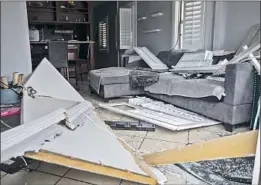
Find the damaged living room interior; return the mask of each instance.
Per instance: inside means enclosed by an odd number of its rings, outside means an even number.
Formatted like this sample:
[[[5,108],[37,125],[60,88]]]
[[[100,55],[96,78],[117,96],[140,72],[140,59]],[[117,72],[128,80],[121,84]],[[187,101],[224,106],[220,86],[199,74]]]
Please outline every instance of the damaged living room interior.
[[[1,48],[1,157],[0,168],[2,185],[163,185],[201,184],[228,185],[257,185],[261,183],[260,174],[260,1],[0,1],[1,30],[0,34]]]

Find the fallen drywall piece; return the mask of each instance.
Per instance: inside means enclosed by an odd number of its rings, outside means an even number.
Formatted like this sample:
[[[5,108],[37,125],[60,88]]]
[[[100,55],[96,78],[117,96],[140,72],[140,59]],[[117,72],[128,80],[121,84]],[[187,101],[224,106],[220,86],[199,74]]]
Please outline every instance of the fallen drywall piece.
[[[1,162],[3,162],[11,158],[11,157],[18,156],[18,154],[24,154],[25,151],[27,151],[21,143],[22,143],[26,140],[27,142],[31,142],[33,137],[39,136],[40,132],[41,132],[47,129],[53,125],[58,123],[66,118],[65,111],[67,110],[63,109],[59,109],[55,111],[37,119],[27,124],[24,124],[8,130],[2,133],[1,134]],[[44,142],[46,138],[42,138],[44,139],[40,142]],[[32,138],[29,141],[28,138]],[[54,135],[58,132],[55,132]],[[13,153],[11,152],[9,151],[13,151]]]
[[[56,110],[61,108],[67,110],[77,105],[79,103],[77,102],[71,101],[58,99],[50,98],[36,97],[38,98],[23,98],[22,101],[22,108],[21,106],[22,116],[21,121],[23,124],[27,124],[34,120],[39,118],[40,117],[44,116],[49,113]]]
[[[4,162],[10,159],[11,158],[19,157],[25,155],[25,152],[31,151],[36,152],[40,150],[45,143],[51,142],[62,134],[63,131],[63,127],[61,125],[55,124],[43,130],[37,134],[36,134],[32,136],[28,137],[22,141],[8,148],[2,152],[1,153],[1,162]]]
[[[127,180],[147,184],[157,184],[156,180],[148,175],[149,172],[144,171],[139,162],[137,162],[130,152],[124,148],[124,146],[119,142],[117,138],[105,124],[97,116],[94,111],[90,112],[86,112],[76,119],[80,122],[85,122],[82,126],[74,131],[64,130],[62,135],[51,142],[42,147],[43,152],[35,153],[29,153],[25,156],[32,158],[77,169],[115,177]]]
[[[148,184],[156,184],[157,182],[150,171],[136,160],[133,154],[125,148],[104,122],[99,119],[95,113],[92,105],[90,102],[86,101],[77,93],[80,97],[80,99],[72,97],[76,94],[72,90],[70,98],[67,92],[67,96],[62,95],[61,98],[59,95],[65,92],[54,92],[53,88],[53,83],[57,83],[59,77],[59,83],[64,85],[58,87],[64,90],[69,88],[69,92],[72,87],[68,88],[68,84],[61,81],[66,81],[60,74],[55,71],[53,66],[45,59],[38,67],[38,72],[45,69],[53,68],[47,73],[54,78],[46,78],[45,81],[39,80],[40,76],[32,75],[28,82],[32,88],[36,90],[37,92],[34,98],[26,93],[25,97],[22,102],[23,121],[34,120],[38,118],[39,116],[47,114],[54,109],[63,108],[65,115],[65,123],[67,127],[63,125],[54,125],[56,126],[60,126],[58,130],[61,134],[53,140],[39,147],[39,142],[33,144],[29,146],[25,142],[26,151],[45,151],[44,156],[42,152],[35,153],[31,153],[25,156],[52,163],[101,174],[141,183]],[[50,87],[41,88],[47,84],[52,84]],[[42,131],[38,137],[43,138]],[[28,123],[22,126],[27,127]],[[44,134],[49,135],[48,131]],[[29,114],[34,114],[34,116],[30,116]]]
[[[162,152],[158,152],[146,155],[143,156],[145,161],[150,165],[156,166],[157,165],[175,164],[178,163],[193,162],[226,158],[244,157],[248,156],[255,155],[258,133],[257,131],[252,131],[224,137],[220,138],[214,140],[206,141],[179,148],[168,150]]]
[[[212,125],[219,124],[220,122],[209,119],[192,112],[172,106],[172,105],[167,104],[147,98],[134,98],[130,99],[128,103],[122,102],[124,103],[108,104],[99,104],[100,107],[116,113],[122,114],[131,117],[144,121],[172,130],[182,130],[186,129]],[[130,110],[125,110],[121,107],[124,106]]]
[[[65,124],[71,129],[73,130],[77,128],[79,126],[81,126],[81,122],[78,122],[77,120],[80,115],[87,111],[93,111],[94,108],[90,102],[85,101],[80,103],[79,103],[75,106],[69,109],[68,109],[66,113],[67,117]]]
[[[136,53],[146,62],[151,69],[168,69],[168,67],[153,54],[145,47],[135,47],[133,48]]]
[[[36,89],[36,96],[50,97],[54,98],[67,100],[71,101],[80,102],[84,101],[84,99],[70,84],[59,72],[46,58],[44,58],[34,71],[28,80],[24,85],[24,87],[28,89],[30,87],[32,87],[35,91]],[[29,93],[24,93],[24,98],[27,98],[28,94]]]

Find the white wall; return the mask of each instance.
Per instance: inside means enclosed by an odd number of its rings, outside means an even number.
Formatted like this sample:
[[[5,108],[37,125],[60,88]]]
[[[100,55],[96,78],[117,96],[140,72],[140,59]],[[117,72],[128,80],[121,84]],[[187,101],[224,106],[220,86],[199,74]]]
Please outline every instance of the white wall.
[[[254,25],[260,23],[260,2],[256,1],[241,1],[243,2],[235,1],[228,1],[226,2],[216,2],[215,22],[213,48],[215,49],[236,50],[240,45],[250,29]]]
[[[5,1],[1,3],[1,76],[6,76],[10,79],[12,77],[12,73],[15,72],[23,73],[26,76],[32,72],[31,57],[30,49],[29,36],[28,22],[27,15],[26,2],[21,2],[15,1],[11,2]]]

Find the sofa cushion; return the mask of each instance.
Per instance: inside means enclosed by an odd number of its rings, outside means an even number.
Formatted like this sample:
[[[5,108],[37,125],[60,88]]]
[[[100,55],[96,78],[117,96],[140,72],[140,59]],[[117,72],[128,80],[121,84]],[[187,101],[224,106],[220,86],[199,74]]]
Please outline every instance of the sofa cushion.
[[[205,79],[185,79],[184,77],[170,73],[161,73],[159,77],[159,81],[156,83],[149,86],[145,87],[145,91],[155,94],[162,94],[172,96],[179,96],[195,98],[209,97],[212,96],[216,97],[220,100],[224,94],[224,90],[223,83],[215,80]]]

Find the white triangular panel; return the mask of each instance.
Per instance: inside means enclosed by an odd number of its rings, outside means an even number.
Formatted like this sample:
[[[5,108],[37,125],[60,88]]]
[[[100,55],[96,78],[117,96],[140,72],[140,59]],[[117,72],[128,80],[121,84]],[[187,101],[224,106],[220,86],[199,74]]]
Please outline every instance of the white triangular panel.
[[[22,123],[25,124],[30,122],[49,113],[61,108],[63,108],[67,110],[72,107],[79,103],[79,102],[65,100],[49,98],[29,98],[23,100],[22,111],[23,116],[22,117]]]
[[[82,102],[84,101],[84,99],[70,84],[59,72],[45,57],[32,74],[28,80],[24,85],[26,88],[31,86],[31,87],[37,91],[37,95],[46,96],[48,96],[54,98],[67,100],[71,101]],[[28,93],[25,93],[25,98],[27,94]]]

